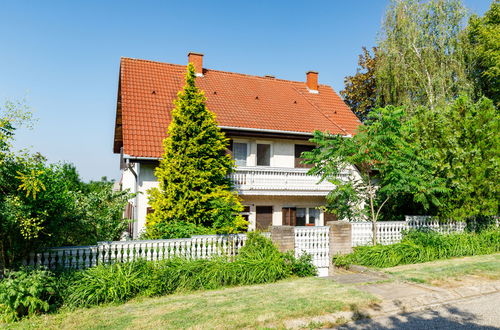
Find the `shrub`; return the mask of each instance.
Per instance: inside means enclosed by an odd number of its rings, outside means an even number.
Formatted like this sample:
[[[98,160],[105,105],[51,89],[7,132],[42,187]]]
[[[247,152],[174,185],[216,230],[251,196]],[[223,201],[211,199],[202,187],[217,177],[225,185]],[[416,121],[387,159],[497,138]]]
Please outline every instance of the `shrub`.
[[[357,264],[384,268],[405,264],[418,263],[431,261],[439,259],[495,253],[500,251],[500,230],[487,230],[476,233],[470,233],[466,232],[443,235],[435,232],[427,230],[423,231],[415,230],[408,232],[400,243],[389,245],[366,246],[356,247],[353,253],[348,255],[335,257],[334,260],[335,265],[345,267],[351,264]]]
[[[155,262],[149,261],[137,261],[123,264],[103,265],[81,271],[74,275],[76,279],[68,288],[67,304],[73,306],[85,306],[116,302],[123,302],[140,294],[148,296],[169,294],[180,291],[205,290],[237,285],[243,285],[274,282],[293,275],[300,276],[311,276],[316,274],[316,269],[312,264],[310,256],[305,255],[297,259],[291,254],[283,254],[272,244],[271,240],[256,233],[249,233],[246,244],[232,262],[225,257],[216,257],[194,260],[175,258]]]
[[[22,268],[18,271],[7,272],[5,278],[0,281],[0,317],[5,321],[9,321],[21,319],[22,317],[36,314],[45,313],[54,310],[61,302],[61,298],[58,292],[56,279],[53,273],[45,269]]]
[[[143,289],[147,287],[147,279],[151,268],[150,264],[142,260],[125,263],[117,263],[109,265],[101,265],[78,272],[75,276],[74,282],[68,288],[68,295],[64,302],[70,306],[84,306],[95,305],[103,303],[120,302],[124,302],[138,294]]]
[[[6,278],[0,282],[0,315],[4,321],[18,320],[24,316],[49,312],[64,304],[70,307],[92,306],[107,303],[121,303],[140,295],[151,296],[169,294],[181,291],[206,290],[232,286],[274,282],[292,276],[311,276],[317,274],[310,255],[304,255],[296,259],[292,253],[282,253],[272,244],[271,240],[256,233],[249,233],[246,244],[232,261],[226,257],[214,256],[209,259],[200,259],[196,260],[177,258],[155,261],[136,260],[132,262],[101,265],[83,270],[62,271],[57,277],[51,272],[45,269],[35,269],[25,268],[20,271],[8,273]]]
[[[302,254],[299,258],[295,258],[292,252],[285,254],[285,258],[286,258],[290,264],[292,274],[300,277],[317,276],[317,268],[313,265],[312,260],[312,256],[308,254]]]

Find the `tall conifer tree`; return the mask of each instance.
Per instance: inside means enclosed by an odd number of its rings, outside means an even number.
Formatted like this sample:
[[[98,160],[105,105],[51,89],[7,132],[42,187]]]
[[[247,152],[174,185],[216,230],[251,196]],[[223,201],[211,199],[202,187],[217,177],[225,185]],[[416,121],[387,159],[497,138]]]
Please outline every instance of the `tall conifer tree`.
[[[229,154],[225,152],[229,141],[217,125],[215,115],[207,109],[204,93],[196,87],[194,66],[190,63],[187,68],[186,83],[183,90],[179,92],[172,115],[172,120],[168,130],[168,137],[163,141],[164,154],[155,172],[160,187],[149,190],[150,204],[154,211],[147,216],[146,233],[149,238],[171,238],[188,237],[194,234],[217,233],[230,233],[243,229],[246,224],[242,217],[236,215],[242,208],[238,196],[232,189],[232,185],[228,176],[234,169],[234,162]]]

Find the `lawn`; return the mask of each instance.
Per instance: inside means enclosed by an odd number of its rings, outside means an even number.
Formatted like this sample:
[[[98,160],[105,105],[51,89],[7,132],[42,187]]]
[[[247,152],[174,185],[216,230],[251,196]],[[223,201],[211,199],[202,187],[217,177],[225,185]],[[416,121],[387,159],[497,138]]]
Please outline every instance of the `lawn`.
[[[500,280],[500,253],[495,254],[467,257],[436,261],[418,264],[403,265],[382,270],[398,278],[405,280],[436,285],[456,285],[464,284],[465,280],[469,281],[475,278],[479,280]]]
[[[271,284],[247,286],[184,294],[177,294],[155,298],[145,298],[137,299],[121,305],[111,305],[71,311],[62,311],[56,314],[39,316],[10,325],[11,328],[78,329],[113,329],[180,328],[249,328],[270,326],[281,327],[284,320],[325,314],[365,306],[376,301],[373,296],[350,287],[343,286],[327,279],[319,278],[303,278],[286,280]]]

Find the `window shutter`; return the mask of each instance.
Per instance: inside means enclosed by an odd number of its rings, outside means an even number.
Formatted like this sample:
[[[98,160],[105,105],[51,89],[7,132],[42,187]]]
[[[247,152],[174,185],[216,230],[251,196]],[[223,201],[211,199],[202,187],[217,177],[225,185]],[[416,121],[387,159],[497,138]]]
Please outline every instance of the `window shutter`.
[[[325,226],[329,221],[336,221],[338,220],[337,216],[333,213],[331,213],[325,212],[324,215],[324,222]]]
[[[295,168],[311,168],[314,166],[311,164],[305,164],[301,163],[306,159],[301,157],[302,152],[306,152],[311,151],[316,147],[309,145],[295,145]]]
[[[296,210],[295,208],[291,208],[287,207],[289,208],[282,208],[282,225],[293,226],[297,225],[296,224]]]

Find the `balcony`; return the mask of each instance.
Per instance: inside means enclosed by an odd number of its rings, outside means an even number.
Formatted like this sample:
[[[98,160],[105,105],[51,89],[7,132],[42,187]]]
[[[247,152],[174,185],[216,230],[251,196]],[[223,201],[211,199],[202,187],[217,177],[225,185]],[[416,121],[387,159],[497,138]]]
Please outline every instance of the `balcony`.
[[[325,181],[319,183],[320,177],[307,174],[308,169],[300,168],[283,168],[261,167],[238,167],[235,172],[230,175],[237,190],[241,195],[294,195],[325,196],[335,187],[332,183]]]

